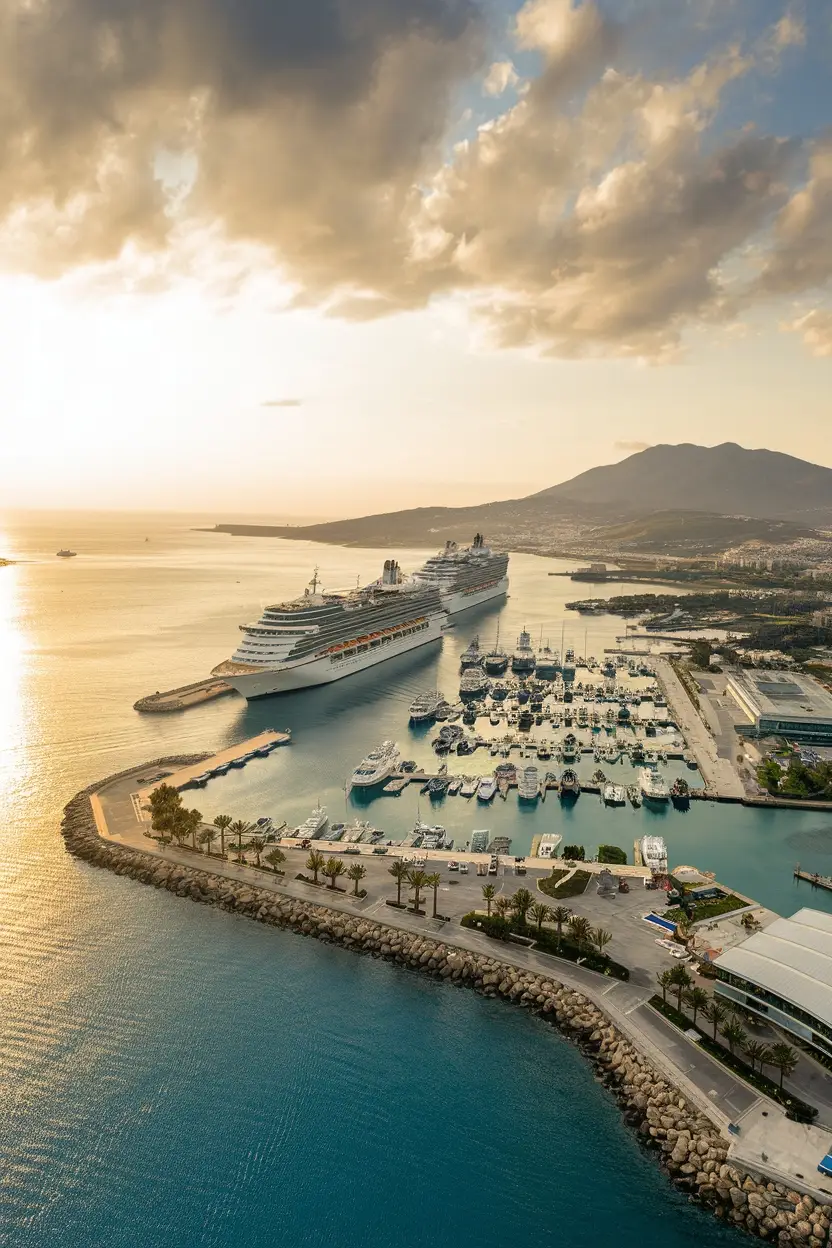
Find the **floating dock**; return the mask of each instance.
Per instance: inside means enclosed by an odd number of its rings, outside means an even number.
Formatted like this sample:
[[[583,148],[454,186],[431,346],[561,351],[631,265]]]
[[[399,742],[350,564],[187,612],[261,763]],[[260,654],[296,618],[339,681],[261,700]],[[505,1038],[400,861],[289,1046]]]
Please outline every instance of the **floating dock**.
[[[254,737],[230,747],[197,763],[189,765],[165,777],[165,783],[179,790],[189,787],[195,779],[219,769],[244,766],[248,756],[260,754],[262,758],[273,750],[291,741],[290,730],[280,731],[268,729]],[[149,812],[145,811],[144,807],[150,795],[158,785],[154,782],[134,794],[134,807],[138,805],[144,820],[149,819]]]
[[[832,877],[821,875],[818,873],[812,873],[802,870],[798,865],[794,871],[794,878],[808,883],[814,886],[828,891],[832,891]]]

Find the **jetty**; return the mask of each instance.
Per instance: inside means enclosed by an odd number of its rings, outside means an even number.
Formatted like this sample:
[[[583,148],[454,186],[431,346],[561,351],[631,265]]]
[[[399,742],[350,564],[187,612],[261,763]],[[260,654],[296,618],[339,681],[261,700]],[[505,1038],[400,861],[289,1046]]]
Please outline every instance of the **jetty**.
[[[811,873],[801,869],[799,865],[794,869],[794,878],[808,883],[814,886],[828,891],[832,891],[832,877],[821,875],[818,873]]]
[[[166,691],[159,691],[141,698],[134,703],[133,710],[146,713],[167,713],[180,711],[235,692],[231,685],[225,681],[215,678],[211,678]]]
[[[190,763],[164,777],[165,783],[179,790],[192,787],[194,781],[205,782],[213,775],[222,775],[227,768],[244,766],[255,757],[265,757],[273,750],[291,741],[291,732],[287,730],[266,729],[262,733],[194,763]],[[150,795],[158,785],[159,780],[157,776],[152,782],[139,789],[134,795],[133,806],[142,822],[149,820],[149,811],[144,809]]]

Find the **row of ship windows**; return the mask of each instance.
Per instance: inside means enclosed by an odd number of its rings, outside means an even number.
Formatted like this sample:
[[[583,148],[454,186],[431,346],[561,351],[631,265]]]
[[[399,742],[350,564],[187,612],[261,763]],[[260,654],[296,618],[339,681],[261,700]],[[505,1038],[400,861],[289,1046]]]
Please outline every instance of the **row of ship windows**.
[[[387,635],[374,639],[370,642],[355,646],[351,646],[347,649],[334,653],[330,656],[331,662],[335,663],[347,658],[390,643],[403,637],[418,633],[429,628],[429,622],[424,622],[412,627],[400,630],[394,635]]]

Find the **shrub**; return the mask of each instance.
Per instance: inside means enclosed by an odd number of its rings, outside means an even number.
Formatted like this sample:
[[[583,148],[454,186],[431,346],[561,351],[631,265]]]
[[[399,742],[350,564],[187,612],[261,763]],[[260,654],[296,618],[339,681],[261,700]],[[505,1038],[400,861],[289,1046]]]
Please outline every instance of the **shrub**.
[[[517,935],[534,942],[536,948],[551,955],[573,962],[580,960],[582,965],[599,973],[625,981],[629,979],[629,969],[591,947],[580,947],[571,943],[564,937],[559,939],[555,931],[544,927],[539,931],[535,926],[524,924],[515,920],[510,923],[499,916],[488,917],[472,911],[461,919],[462,926],[480,930],[493,939],[508,941]]]
[[[626,865],[628,860],[626,851],[618,846],[605,844],[600,846],[598,852],[598,861],[602,863],[620,865]]]

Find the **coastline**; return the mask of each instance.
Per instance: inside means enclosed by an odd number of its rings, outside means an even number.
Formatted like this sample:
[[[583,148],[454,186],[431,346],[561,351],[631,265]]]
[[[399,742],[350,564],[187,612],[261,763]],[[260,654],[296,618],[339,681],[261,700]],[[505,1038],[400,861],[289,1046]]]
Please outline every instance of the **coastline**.
[[[828,1243],[832,1205],[747,1167],[732,1164],[727,1122],[712,1105],[703,1104],[681,1071],[668,1070],[659,1053],[647,1055],[620,1026],[616,1025],[590,990],[577,990],[556,977],[495,956],[379,921],[231,879],[197,867],[164,861],[150,853],[106,839],[97,821],[93,795],[107,785],[135,773],[135,766],[101,780],[78,793],[64,808],[62,831],[68,851],[79,859],[190,899],[378,957],[522,1006],[547,1019],[580,1047],[621,1107],[626,1122],[646,1146],[653,1149],[673,1182],[720,1217],[763,1238],[816,1247]],[[210,755],[188,755],[153,759],[143,767],[196,764]]]

